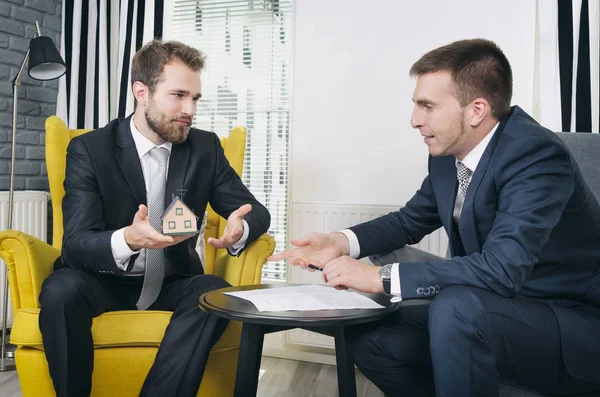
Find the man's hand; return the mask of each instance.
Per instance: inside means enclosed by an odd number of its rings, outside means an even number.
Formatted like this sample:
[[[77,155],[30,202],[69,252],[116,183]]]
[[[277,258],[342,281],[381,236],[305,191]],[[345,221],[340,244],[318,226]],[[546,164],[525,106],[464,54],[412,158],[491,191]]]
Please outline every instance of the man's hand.
[[[193,234],[189,234],[177,236],[166,236],[156,230],[150,223],[148,217],[148,211],[146,206],[142,204],[139,208],[134,217],[133,223],[124,229],[124,238],[129,247],[133,251],[137,251],[143,248],[160,249],[174,245],[193,236]]]
[[[384,292],[383,285],[379,271],[379,267],[369,265],[347,256],[342,256],[328,263],[323,270],[323,276],[324,280],[337,289],[343,289],[352,288],[362,292],[375,293]]]
[[[252,205],[250,204],[243,205],[235,211],[231,213],[227,220],[227,223],[223,234],[219,239],[211,238],[207,239],[207,243],[217,248],[229,248],[240,240],[244,232],[244,224],[243,222],[244,216],[248,214],[252,209]]]
[[[299,239],[294,239],[290,240],[293,245],[297,247],[271,256],[267,260],[272,261],[290,259],[289,263],[293,265],[297,265],[304,269],[311,271],[315,269],[306,268],[308,264],[312,264],[318,267],[324,267],[325,264],[341,256],[349,254],[349,241],[343,233],[335,232],[330,234],[318,233],[311,233]]]

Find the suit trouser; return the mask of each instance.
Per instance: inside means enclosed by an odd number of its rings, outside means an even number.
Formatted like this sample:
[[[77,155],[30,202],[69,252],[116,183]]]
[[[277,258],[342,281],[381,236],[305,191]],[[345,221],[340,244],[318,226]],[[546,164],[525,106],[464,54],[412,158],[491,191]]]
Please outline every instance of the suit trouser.
[[[58,397],[81,397],[90,395],[94,356],[91,326],[93,318],[105,312],[120,310],[135,310],[142,284],[142,278],[93,275],[79,270],[61,269],[54,272],[44,281],[39,299],[41,306],[39,323],[51,377]],[[210,350],[225,330],[228,321],[208,314],[198,308],[198,297],[208,291],[229,286],[227,282],[213,275],[202,275],[188,278],[173,276],[165,278],[160,295],[149,310],[166,310],[174,312],[167,328],[154,362],[145,381],[140,396],[195,396],[200,384]]]
[[[559,326],[552,309],[543,302],[525,298],[507,298],[481,289],[463,286],[453,286],[442,289],[430,305],[404,306],[377,323],[358,326],[355,330],[355,363],[364,375],[390,396],[450,396],[457,397],[480,396],[490,397],[498,396],[500,375],[524,386],[549,395],[569,395],[600,390],[600,386],[575,379],[566,371],[561,354],[561,342]]]

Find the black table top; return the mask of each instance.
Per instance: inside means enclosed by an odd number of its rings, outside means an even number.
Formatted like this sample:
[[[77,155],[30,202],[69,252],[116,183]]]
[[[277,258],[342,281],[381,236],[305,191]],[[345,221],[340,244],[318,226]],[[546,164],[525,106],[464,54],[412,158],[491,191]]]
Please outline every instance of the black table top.
[[[359,293],[370,298],[384,307],[375,309],[354,309],[332,310],[298,311],[279,311],[275,312],[267,311],[260,312],[251,302],[237,297],[223,294],[225,292],[245,291],[256,289],[285,288],[302,284],[263,284],[224,288],[208,292],[201,296],[199,302],[201,309],[223,318],[252,323],[296,327],[310,326],[315,327],[323,326],[356,324],[374,321],[383,317],[387,314],[396,310],[403,305],[403,302],[390,302],[390,296],[382,294]]]

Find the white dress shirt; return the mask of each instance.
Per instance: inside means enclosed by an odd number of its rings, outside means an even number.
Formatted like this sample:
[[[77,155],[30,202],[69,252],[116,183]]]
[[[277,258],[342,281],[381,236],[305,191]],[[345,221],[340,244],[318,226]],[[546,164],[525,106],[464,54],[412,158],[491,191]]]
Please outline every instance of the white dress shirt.
[[[146,195],[148,196],[153,182],[155,178],[151,177],[157,173],[159,165],[149,154],[150,150],[156,147],[163,147],[168,150],[170,155],[172,147],[172,142],[166,142],[157,146],[140,132],[135,125],[133,117],[131,117],[130,124],[133,139],[137,150],[141,165],[146,189]],[[126,271],[130,257],[140,253],[128,275],[134,275],[139,276],[144,274],[146,250],[142,249],[138,251],[131,250],[127,244],[124,237],[124,228],[114,231],[111,237],[111,250],[116,264],[121,270]],[[240,240],[229,249],[230,255],[235,255],[244,247],[249,234],[249,226],[244,219],[244,231]],[[198,239],[203,238],[203,229]],[[201,258],[203,266],[205,259]],[[167,164],[167,176],[168,174],[168,162]]]
[[[462,161],[464,165],[468,167],[472,171],[471,178],[474,173],[481,158],[498,127],[499,123],[497,123],[475,148],[472,149],[465,157]],[[391,277],[391,286],[390,290],[391,294],[398,298],[401,298],[401,288],[399,272],[399,263],[394,263],[392,266]],[[345,229],[341,231],[348,239],[350,248],[349,256],[356,259],[360,253],[360,247],[358,239],[354,233],[349,229]],[[464,202],[461,194],[457,194],[455,204],[453,215],[454,221],[458,223]]]

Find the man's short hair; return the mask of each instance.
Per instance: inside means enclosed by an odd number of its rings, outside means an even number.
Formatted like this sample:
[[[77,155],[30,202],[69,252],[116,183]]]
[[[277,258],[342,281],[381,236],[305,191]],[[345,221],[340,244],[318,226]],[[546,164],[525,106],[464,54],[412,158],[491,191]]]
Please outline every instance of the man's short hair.
[[[512,92],[512,73],[510,64],[503,52],[493,41],[482,39],[470,39],[455,42],[435,49],[425,54],[416,62],[412,66],[410,70],[410,76],[415,77],[425,74],[446,71],[450,73],[454,82],[456,93],[455,95],[461,106],[465,106],[477,98],[485,98],[490,104],[493,116],[499,120],[509,115]]]
[[[205,54],[198,50],[192,47],[177,41],[170,41],[154,40],[144,45],[139,51],[137,51],[132,60],[131,73],[131,79],[132,83],[139,81],[146,85],[149,89],[151,94],[153,94],[163,71],[165,65],[170,63],[175,59],[179,59],[191,69],[199,72],[204,68],[205,60]]]

